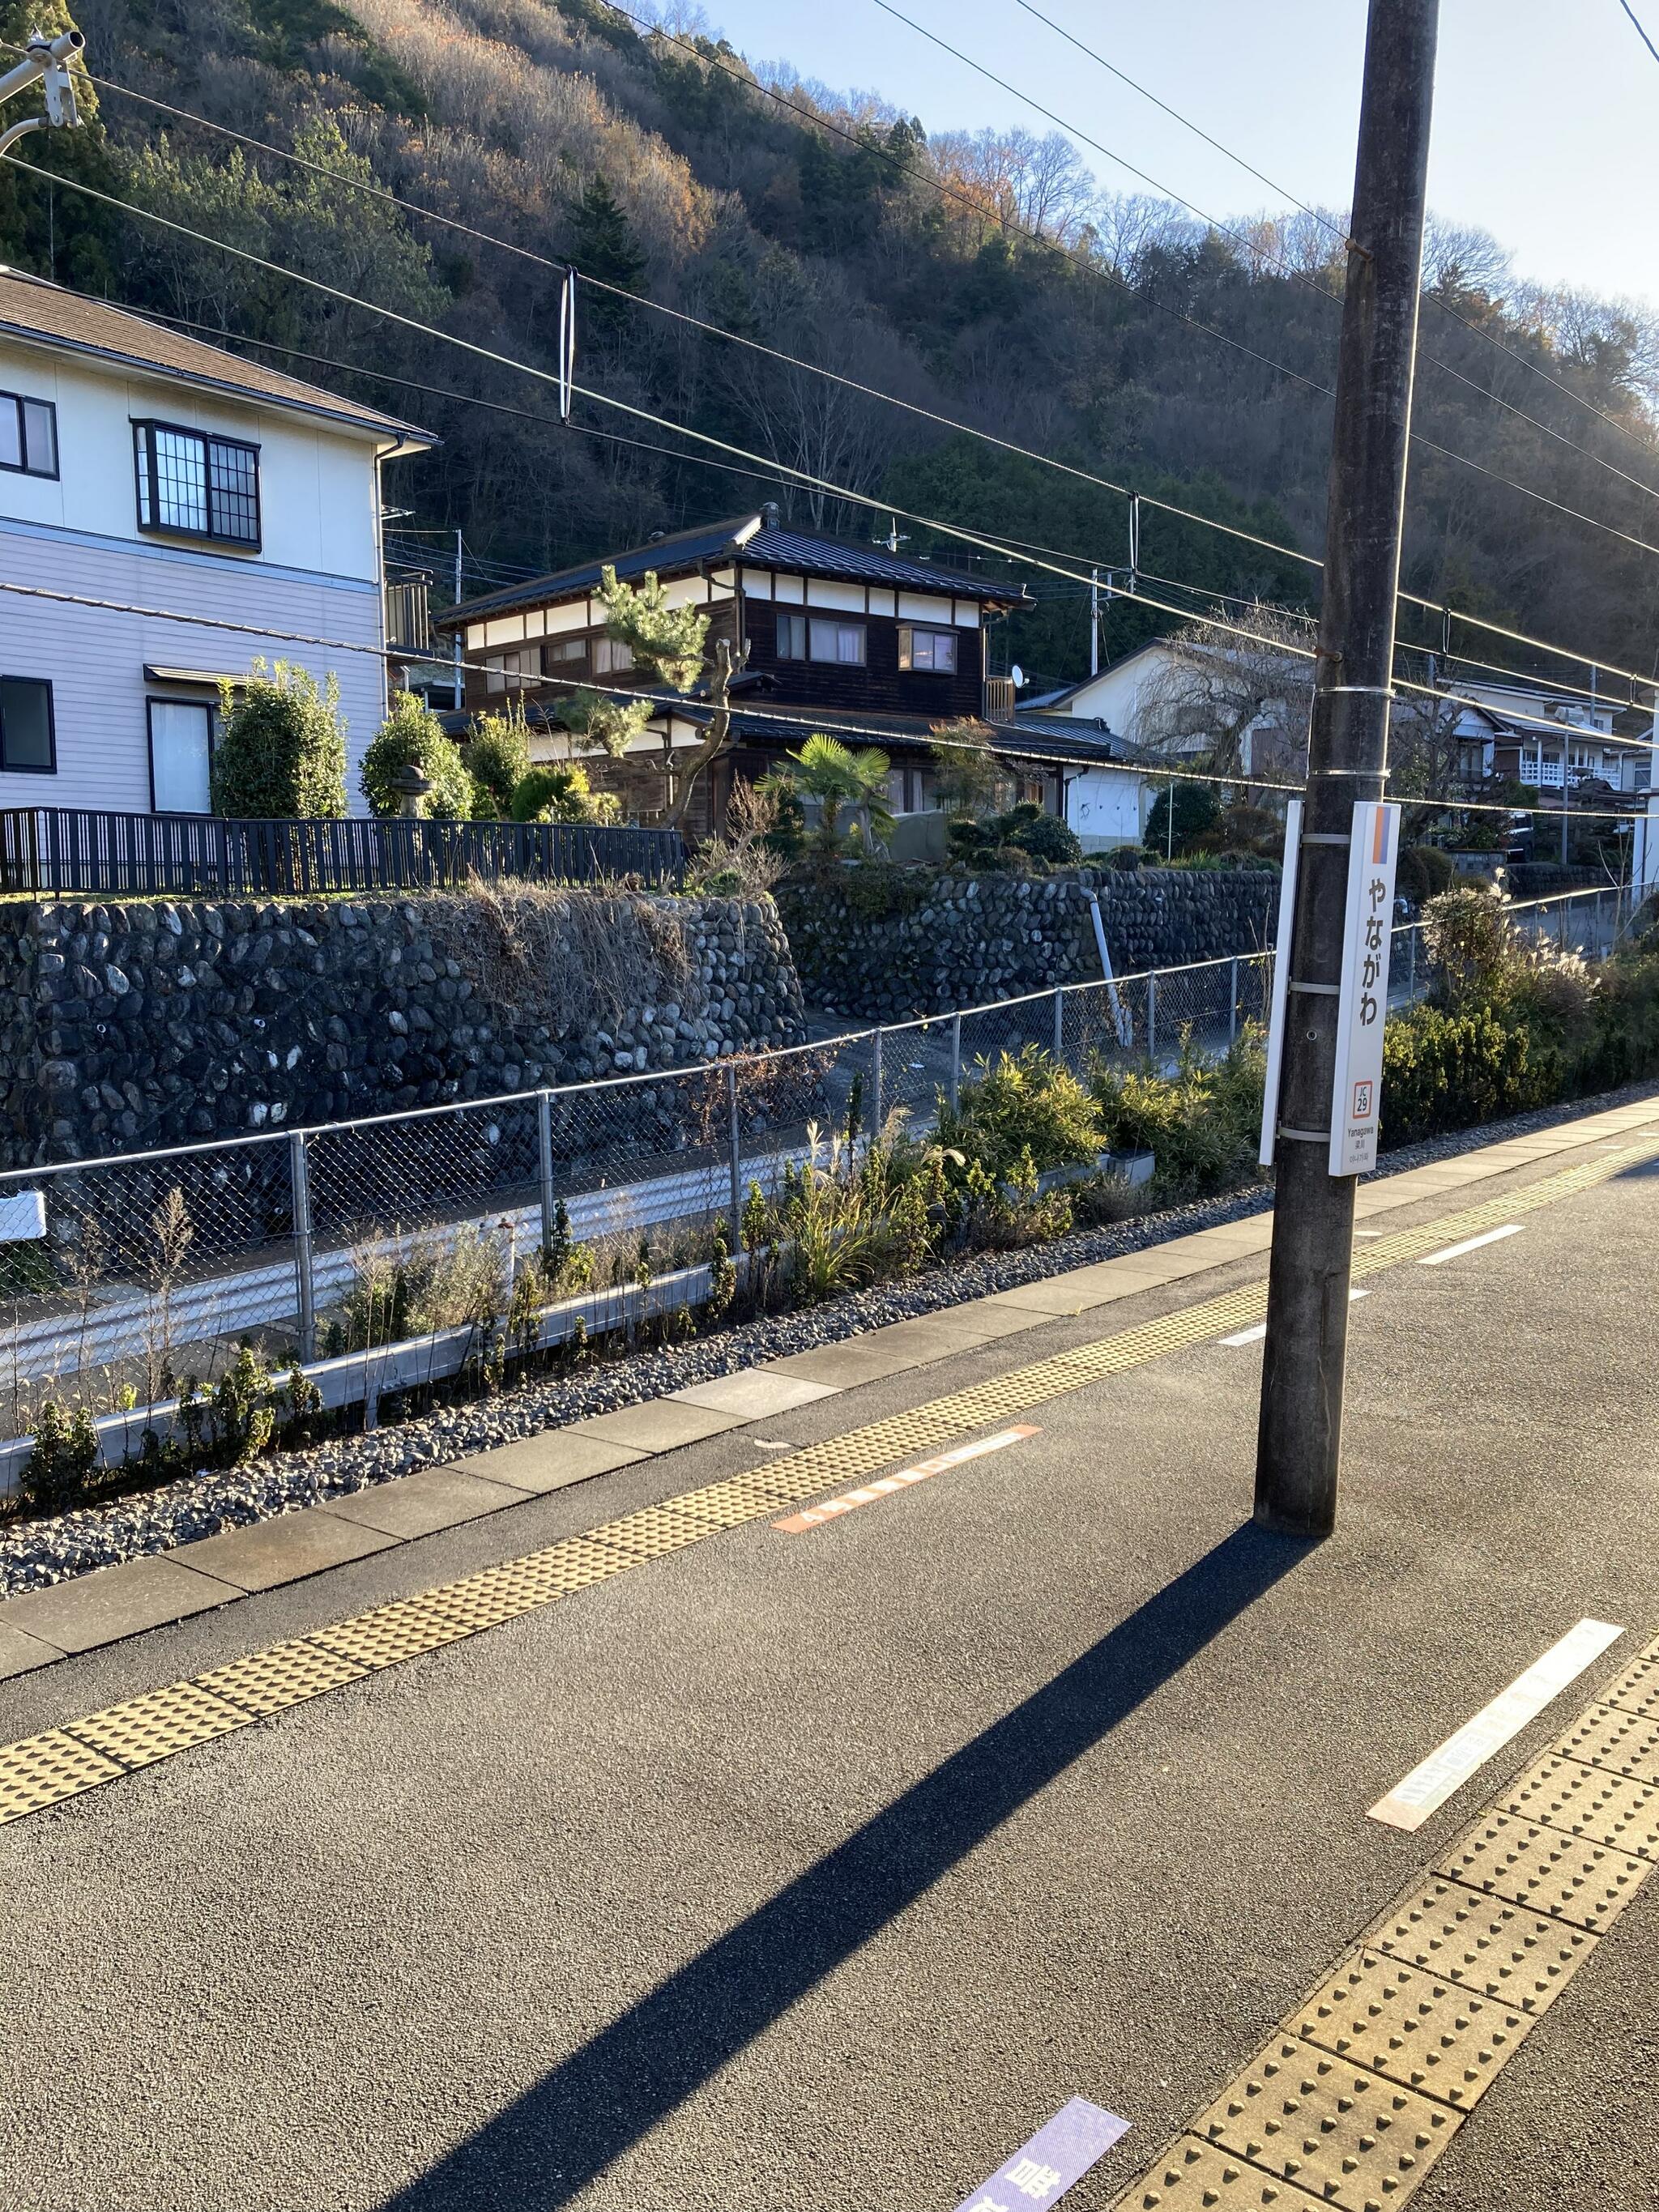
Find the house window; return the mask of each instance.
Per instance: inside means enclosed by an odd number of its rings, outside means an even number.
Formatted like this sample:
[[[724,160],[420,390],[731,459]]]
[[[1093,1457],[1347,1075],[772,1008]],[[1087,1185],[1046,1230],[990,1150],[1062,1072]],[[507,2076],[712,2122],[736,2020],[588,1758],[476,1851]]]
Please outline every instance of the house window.
[[[512,652],[489,656],[484,662],[485,689],[489,693],[524,690],[539,681],[542,672],[540,647],[528,647]]]
[[[210,772],[216,721],[215,708],[204,702],[152,699],[148,703],[152,811],[157,813],[209,814],[212,811]]]
[[[900,626],[898,633],[898,656],[900,671],[911,671],[955,673],[957,668],[957,639],[955,632]]]
[[[188,536],[257,549],[261,542],[257,447],[155,422],[134,423],[139,527],[143,530]]]
[[[626,641],[616,639],[606,634],[601,634],[592,641],[593,669],[596,674],[624,672],[634,668],[633,649]]]
[[[55,404],[13,393],[0,393],[0,469],[55,478],[58,474]]]
[[[809,622],[809,657],[812,661],[860,665],[866,662],[866,632],[864,625],[814,617]]]
[[[544,665],[585,661],[588,653],[588,640],[584,636],[574,636],[556,641],[550,641],[543,648]]]
[[[776,657],[781,659],[805,659],[806,656],[806,618],[801,613],[779,612],[776,617]]]
[[[55,736],[52,685],[48,681],[0,676],[0,769],[15,773],[52,774],[56,773]]]

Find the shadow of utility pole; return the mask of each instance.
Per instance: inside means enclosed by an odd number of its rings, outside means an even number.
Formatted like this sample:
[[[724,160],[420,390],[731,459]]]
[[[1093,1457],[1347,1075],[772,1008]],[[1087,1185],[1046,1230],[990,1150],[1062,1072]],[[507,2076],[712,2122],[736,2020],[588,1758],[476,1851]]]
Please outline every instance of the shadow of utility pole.
[[[957,1751],[757,1911],[647,1995],[439,2163],[388,2201],[383,2212],[459,2212],[459,2208],[532,2204],[544,2212],[562,2206],[1073,1763],[1089,1751],[1302,1559],[1311,1547],[1248,1526],[1230,1535],[1030,1697]]]

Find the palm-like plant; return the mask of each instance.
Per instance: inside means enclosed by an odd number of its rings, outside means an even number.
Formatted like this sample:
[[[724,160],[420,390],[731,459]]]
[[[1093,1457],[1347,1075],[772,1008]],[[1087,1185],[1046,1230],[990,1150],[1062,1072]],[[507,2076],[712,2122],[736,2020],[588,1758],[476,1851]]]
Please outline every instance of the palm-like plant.
[[[830,735],[814,734],[761,781],[762,791],[787,790],[819,805],[822,841],[831,848],[841,842],[840,817],[844,806],[854,811],[866,842],[886,842],[894,829],[894,817],[886,797],[886,781],[891,766],[887,754],[874,747],[855,750]]]

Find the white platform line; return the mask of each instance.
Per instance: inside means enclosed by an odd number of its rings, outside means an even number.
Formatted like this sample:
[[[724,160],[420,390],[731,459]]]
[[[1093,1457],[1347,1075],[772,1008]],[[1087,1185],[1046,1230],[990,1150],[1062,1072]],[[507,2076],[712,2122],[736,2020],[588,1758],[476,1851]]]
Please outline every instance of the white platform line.
[[[1225,1346],[1237,1347],[1264,1340],[1267,1324],[1263,1321],[1245,1330],[1223,1337],[1218,1341]],[[1355,1302],[1370,1294],[1368,1289],[1354,1288],[1350,1291],[1350,1303]]]
[[[1371,1819],[1407,1832],[1415,1832],[1431,1814],[1625,1632],[1621,1626],[1585,1618],[1512,1682],[1503,1692],[1434,1751],[1368,1811]]]
[[[1522,1232],[1524,1224],[1511,1223],[1466,1240],[1421,1258],[1418,1263],[1425,1266],[1439,1266],[1479,1249]]]

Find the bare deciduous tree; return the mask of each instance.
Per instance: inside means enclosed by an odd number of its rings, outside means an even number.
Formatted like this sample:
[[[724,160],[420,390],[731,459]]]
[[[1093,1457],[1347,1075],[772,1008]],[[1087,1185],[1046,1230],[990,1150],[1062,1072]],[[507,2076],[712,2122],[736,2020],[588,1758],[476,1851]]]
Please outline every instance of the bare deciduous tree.
[[[1129,736],[1150,752],[1182,757],[1214,774],[1245,776],[1247,750],[1249,775],[1275,780],[1304,766],[1313,686],[1313,629],[1310,620],[1258,602],[1242,611],[1235,627],[1198,622],[1164,640],[1161,665],[1142,689]]]

